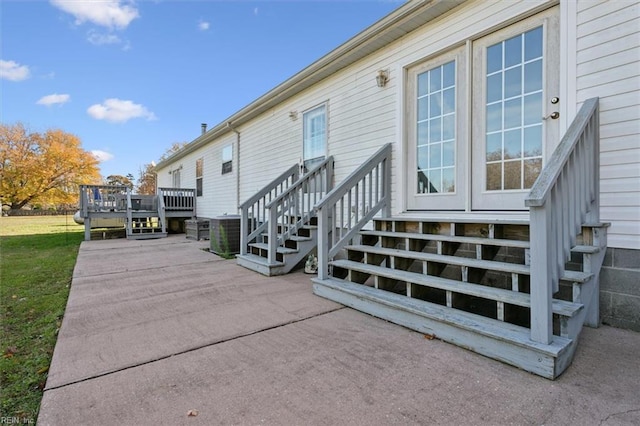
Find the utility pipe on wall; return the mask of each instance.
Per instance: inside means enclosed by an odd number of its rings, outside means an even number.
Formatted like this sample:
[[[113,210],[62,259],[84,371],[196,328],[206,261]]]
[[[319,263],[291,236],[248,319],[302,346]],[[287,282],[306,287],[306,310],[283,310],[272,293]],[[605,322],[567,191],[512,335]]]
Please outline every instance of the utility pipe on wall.
[[[241,135],[239,131],[234,127],[231,122],[227,122],[227,128],[234,132],[236,135],[236,171],[235,169],[236,177],[236,206],[240,206],[240,145]]]

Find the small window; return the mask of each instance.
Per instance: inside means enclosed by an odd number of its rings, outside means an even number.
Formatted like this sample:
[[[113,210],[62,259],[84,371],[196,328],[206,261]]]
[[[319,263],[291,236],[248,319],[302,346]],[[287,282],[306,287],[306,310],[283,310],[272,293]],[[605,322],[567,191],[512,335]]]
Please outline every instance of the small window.
[[[198,196],[202,196],[203,194],[203,158],[201,158],[196,160],[196,195]]]
[[[233,145],[226,145],[222,150],[222,175],[232,172],[233,154]]]
[[[305,170],[308,171],[323,161],[325,158],[327,148],[326,127],[326,105],[321,105],[303,114],[303,158]]]
[[[179,169],[177,169],[170,172],[172,175],[172,187],[175,188],[180,188],[181,186],[181,178],[180,174],[181,170]]]

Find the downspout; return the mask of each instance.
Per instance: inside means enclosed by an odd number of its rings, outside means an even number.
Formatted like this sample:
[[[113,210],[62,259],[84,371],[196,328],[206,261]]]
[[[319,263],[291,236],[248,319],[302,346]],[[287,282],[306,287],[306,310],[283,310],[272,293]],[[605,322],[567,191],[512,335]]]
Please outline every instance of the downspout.
[[[241,135],[239,131],[234,127],[231,122],[227,122],[227,128],[234,132],[236,135],[236,159],[237,157],[236,164],[236,206],[240,206],[240,145]]]

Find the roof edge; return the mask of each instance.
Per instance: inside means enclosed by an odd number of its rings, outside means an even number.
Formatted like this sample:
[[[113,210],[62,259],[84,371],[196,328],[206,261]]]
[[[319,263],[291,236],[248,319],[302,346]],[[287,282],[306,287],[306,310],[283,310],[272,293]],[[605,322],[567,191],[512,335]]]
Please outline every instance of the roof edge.
[[[409,1],[328,53],[275,87],[198,137],[168,158],[158,163],[156,170],[166,167],[214,140],[251,120],[260,114],[314,84],[305,82],[334,65],[338,71],[362,58],[355,54],[353,60],[338,67],[338,63],[341,58],[365,48],[368,43],[374,38],[396,29],[398,24],[406,23],[412,17],[443,3],[454,4],[455,7],[467,0],[454,1],[450,0],[421,0],[417,1]],[[448,7],[443,14],[453,7]],[[394,40],[400,39],[395,36]]]

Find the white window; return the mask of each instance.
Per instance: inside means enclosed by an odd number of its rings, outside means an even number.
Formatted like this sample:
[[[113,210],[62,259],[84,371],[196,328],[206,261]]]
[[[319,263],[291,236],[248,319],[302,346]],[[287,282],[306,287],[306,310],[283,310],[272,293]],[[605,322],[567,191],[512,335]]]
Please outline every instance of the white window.
[[[417,183],[417,193],[455,193],[456,103],[456,64],[453,60],[422,72],[417,75],[417,125],[416,134],[417,149],[416,153],[418,178]]]
[[[181,170],[180,169],[176,169],[171,172],[172,178],[172,187],[175,188],[180,188],[181,186],[181,179],[180,175]]]
[[[308,111],[303,114],[303,158],[305,170],[309,170],[325,159],[327,149],[326,106],[324,104]]]
[[[222,150],[222,174],[226,174],[232,172],[233,149],[233,145],[226,145]]]
[[[202,196],[203,194],[203,158],[201,158],[196,160],[196,195],[198,196]]]

